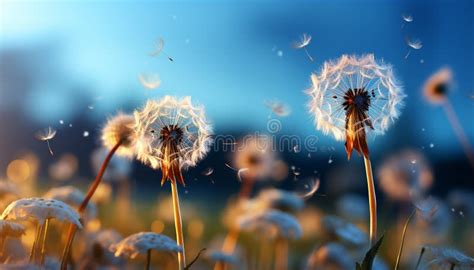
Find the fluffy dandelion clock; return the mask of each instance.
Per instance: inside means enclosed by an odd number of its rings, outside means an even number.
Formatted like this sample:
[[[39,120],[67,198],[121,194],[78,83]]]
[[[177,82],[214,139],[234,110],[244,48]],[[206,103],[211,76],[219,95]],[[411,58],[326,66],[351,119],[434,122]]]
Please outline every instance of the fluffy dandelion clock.
[[[211,142],[211,128],[205,116],[204,108],[193,105],[190,97],[179,99],[170,96],[166,96],[160,100],[148,101],[142,110],[135,112],[136,130],[138,136],[137,147],[137,155],[138,159],[156,169],[161,168],[163,175],[162,182],[169,178],[173,181],[177,181],[184,185],[184,181],[180,172],[183,169],[195,166],[199,160],[203,158],[209,150]]]
[[[7,220],[0,220],[0,238],[7,237],[18,237],[22,236],[25,232],[26,228],[21,224],[17,223]]]
[[[49,199],[53,199],[61,201],[67,203],[67,204],[77,208],[81,204],[85,197],[85,194],[78,189],[72,186],[65,186],[63,187],[53,188],[48,191],[43,197]],[[86,208],[86,214],[87,218],[95,218],[97,215],[97,208],[95,204],[89,203]]]
[[[136,141],[135,130],[134,131],[135,124],[135,120],[133,115],[128,115],[123,113],[119,113],[108,120],[102,130],[102,135],[101,137],[103,145],[110,150],[114,148],[118,143],[120,146],[115,153],[118,155],[128,157],[134,157],[134,145]]]
[[[14,201],[5,209],[0,219],[22,221],[32,218],[40,224],[42,224],[49,219],[56,219],[62,221],[66,221],[76,225],[80,228],[82,228],[78,213],[65,203],[54,199],[32,198],[27,198]]]
[[[366,139],[366,133],[383,134],[399,116],[403,100],[405,96],[393,73],[391,66],[377,60],[371,54],[360,57],[344,55],[336,61],[325,62],[320,74],[311,74],[312,86],[306,91],[311,98],[309,105],[311,112],[314,116],[317,129],[322,131],[326,134],[330,134],[337,140],[346,142],[346,150],[349,158],[353,149],[365,155],[369,154]]]
[[[349,160],[354,149],[364,157],[367,180],[370,216],[370,237],[373,242],[377,235],[376,200],[374,184],[367,140],[367,134],[384,134],[400,113],[404,96],[402,89],[395,77],[391,66],[375,59],[374,55],[370,54],[361,57],[344,55],[337,60],[325,62],[320,74],[311,74],[312,86],[306,91],[311,99],[309,105],[311,113],[315,116],[316,128],[326,134],[331,134],[336,140],[345,141],[346,152]]]
[[[242,229],[247,231],[251,231],[258,230],[256,231],[270,232],[271,234],[272,229],[275,229],[273,237],[282,237],[288,239],[297,239],[302,236],[302,232],[301,227],[297,219],[291,215],[277,210],[272,210],[259,214],[250,214],[245,216],[241,218],[240,223]]]
[[[150,232],[141,232],[129,236],[118,243],[110,247],[110,250],[113,251],[116,257],[122,256],[127,257],[132,259],[141,254],[147,254],[147,265],[146,269],[150,269],[151,253],[152,250],[163,252],[178,253],[183,251],[182,247],[177,245],[175,241],[168,237],[164,235]]]

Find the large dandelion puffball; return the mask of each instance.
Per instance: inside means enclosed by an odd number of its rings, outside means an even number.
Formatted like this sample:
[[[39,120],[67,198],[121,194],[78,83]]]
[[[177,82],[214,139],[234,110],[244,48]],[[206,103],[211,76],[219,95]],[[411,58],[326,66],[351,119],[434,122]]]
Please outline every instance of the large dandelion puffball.
[[[102,130],[102,137],[101,137],[103,145],[109,150],[115,147],[117,143],[121,143],[119,148],[117,149],[116,154],[127,157],[133,157],[135,152],[134,150],[134,146],[136,142],[135,123],[135,118],[131,115],[124,114],[119,112],[117,115],[109,119],[106,124]]]
[[[114,252],[116,257],[123,256],[128,257],[133,259],[140,254],[146,254],[148,250],[152,249],[157,251],[161,251],[175,253],[182,252],[183,248],[177,245],[175,241],[168,237],[164,235],[150,232],[141,232],[129,236],[121,241],[115,245],[111,245],[110,250]]]
[[[209,150],[211,142],[211,128],[205,116],[204,108],[193,105],[190,97],[179,99],[170,96],[166,96],[159,100],[151,100],[147,102],[143,109],[134,113],[136,125],[135,128],[138,136],[137,145],[137,156],[139,160],[155,169],[168,166],[168,164],[178,162],[180,169],[184,169],[195,166],[199,160],[201,160]]]
[[[373,54],[369,54],[361,57],[344,55],[335,61],[326,61],[320,73],[311,75],[312,85],[306,92],[311,98],[309,105],[310,111],[314,116],[317,129],[322,131],[326,134],[332,134],[336,140],[342,141],[346,138],[347,124],[346,118],[348,105],[353,104],[357,107],[362,101],[366,105],[359,128],[364,129],[369,126],[373,134],[383,134],[394,120],[399,116],[404,94],[392,71],[392,67],[380,61],[376,61]],[[353,96],[349,95],[354,92],[363,93],[365,96]]]
[[[76,225],[77,227],[82,228],[82,225],[79,219],[80,217],[76,211],[62,201],[52,199],[36,198],[27,198],[14,201],[4,210],[0,218],[1,219],[17,221],[22,221],[30,219],[33,219],[41,225],[48,219],[56,219],[62,221],[66,221]]]

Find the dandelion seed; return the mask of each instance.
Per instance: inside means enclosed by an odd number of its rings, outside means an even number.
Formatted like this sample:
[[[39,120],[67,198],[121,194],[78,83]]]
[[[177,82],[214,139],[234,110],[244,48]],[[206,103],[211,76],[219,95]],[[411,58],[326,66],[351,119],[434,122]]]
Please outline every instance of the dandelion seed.
[[[144,88],[149,90],[153,90],[157,88],[161,85],[161,81],[157,74],[140,74],[138,77],[139,80],[141,84]]]
[[[207,168],[202,174],[205,176],[210,176],[214,171],[214,169],[212,168]]]
[[[155,45],[155,50],[148,54],[152,57],[155,57],[162,53],[163,52],[168,59],[168,60],[172,62],[174,61],[173,58],[168,55],[163,51],[164,47],[164,40],[163,38],[159,38]]]
[[[272,113],[273,113],[278,116],[282,117],[287,116],[291,113],[291,108],[287,105],[281,102],[277,101],[265,101],[265,106],[271,109]]]
[[[283,57],[283,51],[279,50],[277,52],[277,56],[279,57]]]
[[[434,148],[434,144],[432,143],[430,143],[429,147],[432,148]]]
[[[422,43],[420,39],[413,39],[408,37],[407,36],[406,41],[407,44],[410,48],[405,56],[405,59],[407,59],[411,52],[411,49],[418,50],[422,48]]]
[[[307,188],[311,187],[311,188],[308,192],[304,194],[300,194],[300,196],[301,198],[306,200],[312,197],[318,190],[320,186],[320,180],[318,179],[314,180],[312,180],[310,181],[310,185],[306,185]]]
[[[330,156],[328,162],[328,164],[332,164],[333,163],[332,156]]]
[[[88,131],[84,131],[83,133],[83,137],[88,137],[89,136],[89,132]]]
[[[50,127],[47,127],[49,128],[37,132],[36,135],[37,140],[46,141],[50,153],[53,157],[54,154],[51,148],[50,143],[49,141],[53,139],[55,136],[57,132],[56,130]]]
[[[88,108],[89,110],[93,110],[94,108],[94,106],[93,105],[89,105]]]
[[[413,21],[413,16],[410,14],[404,14],[403,13],[402,18],[405,22],[409,23]]]
[[[301,36],[301,40],[298,42],[294,42],[292,45],[294,49],[303,49],[305,52],[310,61],[312,62],[314,61],[310,54],[309,53],[306,48],[310,43],[312,39],[313,38],[305,33]]]
[[[59,122],[62,126],[64,123],[64,121],[63,120],[59,120]]]

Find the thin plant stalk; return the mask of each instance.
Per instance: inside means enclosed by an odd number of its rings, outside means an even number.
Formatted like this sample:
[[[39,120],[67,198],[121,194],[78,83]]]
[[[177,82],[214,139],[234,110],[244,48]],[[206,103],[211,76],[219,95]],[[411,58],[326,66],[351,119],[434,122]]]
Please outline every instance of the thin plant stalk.
[[[41,250],[40,260],[40,264],[43,265],[45,257],[46,245],[47,234],[48,232],[49,227],[50,219],[46,219],[44,226],[43,236]]]
[[[151,260],[151,249],[148,249],[147,252],[146,266],[145,268],[146,270],[150,270]]]
[[[100,184],[107,167],[114,154],[121,145],[123,141],[118,141],[115,146],[111,149],[101,165],[99,172],[94,181],[89,188],[87,193],[84,199],[78,209],[79,214],[82,215],[84,212],[90,200],[94,194],[96,190]],[[61,263],[61,270],[66,270],[68,262],[69,255],[74,238],[77,227],[75,224],[70,224],[68,232],[68,236],[67,238],[66,245],[63,251]]]
[[[4,251],[6,240],[6,236],[1,236],[0,239],[0,260],[3,256]]]
[[[414,215],[417,212],[414,209],[407,219],[404,225],[402,235],[401,241],[397,257],[395,267],[395,268],[393,269],[398,270],[401,257],[403,250],[406,233],[409,223],[411,219]]]
[[[31,263],[33,261],[35,253],[38,243],[41,233],[41,225],[38,223],[36,227],[36,233],[35,239],[32,246],[29,257],[29,262]]]
[[[364,161],[366,173],[368,192],[369,205],[370,221],[369,233],[371,246],[376,241],[377,233],[377,206],[375,190],[371,162],[368,156],[366,157],[364,154]]]
[[[473,169],[474,167],[474,154],[473,149],[469,142],[468,138],[450,102],[447,98],[443,103],[443,109],[444,109],[448,119],[458,139],[461,144],[466,156],[468,159]]]
[[[240,232],[237,228],[232,228],[226,236],[222,249],[222,252],[229,255],[232,255],[235,249]],[[238,202],[244,199],[249,198],[252,192],[255,181],[252,177],[244,177],[241,188],[238,195]],[[220,264],[216,263],[214,269],[215,270],[221,270],[227,268],[221,268]]]
[[[285,239],[279,238],[281,239],[277,239],[275,247],[275,270],[286,270],[288,267],[288,241]]]
[[[305,47],[304,50],[307,56],[312,63],[314,60],[313,58],[309,53]]]
[[[415,267],[415,270],[417,270],[420,264],[425,251],[425,247],[422,247],[420,253],[420,254]]]
[[[182,221],[179,200],[178,189],[177,185],[177,181],[170,181],[171,183],[172,195],[173,207],[175,227],[177,244],[183,248],[183,252],[178,252],[178,258],[179,270],[183,270],[184,269],[186,265],[184,245],[184,240],[182,226]]]

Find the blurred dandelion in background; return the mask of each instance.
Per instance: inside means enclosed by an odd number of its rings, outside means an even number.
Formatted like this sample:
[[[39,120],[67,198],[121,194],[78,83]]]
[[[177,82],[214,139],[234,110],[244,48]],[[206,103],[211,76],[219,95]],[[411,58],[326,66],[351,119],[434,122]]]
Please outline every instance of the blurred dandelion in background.
[[[309,104],[310,112],[314,115],[317,129],[326,134],[331,134],[337,140],[345,140],[345,147],[349,160],[353,149],[363,155],[367,179],[370,215],[370,238],[373,242],[377,234],[376,200],[372,170],[366,136],[367,132],[376,135],[384,134],[390,125],[398,118],[404,95],[402,89],[394,75],[391,66],[375,60],[374,55],[370,54],[361,57],[344,55],[337,60],[325,62],[320,73],[311,75],[312,86],[306,91],[311,99]]]
[[[472,147],[461,123],[450,101],[448,95],[452,91],[453,85],[453,74],[451,69],[445,67],[440,69],[429,77],[424,84],[423,89],[423,93],[428,102],[442,106],[453,129],[463,149],[468,160],[474,169],[474,151]]]

